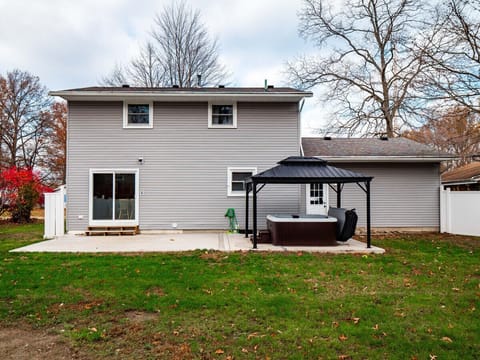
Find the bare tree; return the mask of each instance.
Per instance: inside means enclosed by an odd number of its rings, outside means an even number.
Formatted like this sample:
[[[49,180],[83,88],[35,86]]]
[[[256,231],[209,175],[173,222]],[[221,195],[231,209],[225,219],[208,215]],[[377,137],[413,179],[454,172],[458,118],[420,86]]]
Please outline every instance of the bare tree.
[[[51,130],[49,117],[44,115],[51,102],[46,89],[40,82],[38,77],[34,76],[29,73],[18,70],[14,70],[7,73],[5,77],[0,76],[0,124],[1,144],[4,156],[2,165],[7,167],[12,166],[33,168],[37,163],[40,156],[45,153],[48,145],[48,137]]]
[[[181,87],[191,87],[198,84],[197,76],[201,76],[201,85],[215,85],[225,81],[228,75],[224,67],[220,63],[218,57],[219,48],[217,39],[210,37],[205,26],[201,21],[200,11],[188,7],[184,1],[175,1],[169,5],[165,6],[162,12],[156,15],[154,20],[155,24],[151,34],[151,39],[141,49],[139,55],[123,67],[117,65],[111,74],[101,80],[103,84],[117,86],[123,83],[129,83],[133,85],[151,87],[177,85]]]
[[[458,158],[443,165],[443,170],[449,170],[454,167],[461,166],[471,162],[474,156],[480,154],[480,130],[479,121],[480,115],[467,107],[461,106],[456,106],[443,112],[439,118],[434,119],[430,119],[422,126],[418,129],[406,131],[402,135],[418,142],[427,144],[441,151],[456,154]]]
[[[423,21],[425,14],[424,2],[412,0],[347,0],[342,5],[324,0],[304,0],[304,7],[300,14],[300,33],[304,38],[313,40],[322,52],[316,57],[303,56],[287,64],[287,70],[293,83],[300,88],[318,87],[322,91],[321,100],[331,108],[333,107],[336,119],[329,130],[349,134],[375,135],[383,132],[391,137],[401,132],[403,126],[412,124],[421,105],[416,97],[416,87],[420,77],[427,65],[424,59],[423,49],[429,44],[427,35],[436,29],[427,30]]]
[[[437,34],[436,39],[427,50],[428,60],[431,64],[432,70],[426,74],[425,85],[423,89],[428,99],[437,100],[436,104],[450,106],[452,101],[480,114],[480,0],[447,0],[440,4],[438,11],[444,25]]]

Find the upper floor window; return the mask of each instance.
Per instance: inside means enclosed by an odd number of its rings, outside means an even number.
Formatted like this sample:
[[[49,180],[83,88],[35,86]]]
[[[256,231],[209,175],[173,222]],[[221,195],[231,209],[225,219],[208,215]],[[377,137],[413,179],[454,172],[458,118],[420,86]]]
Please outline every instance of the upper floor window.
[[[209,103],[208,126],[210,128],[237,128],[237,106],[236,101],[232,103]]]
[[[133,103],[129,102],[124,102],[124,109],[123,128],[153,128],[153,102],[138,102]]]

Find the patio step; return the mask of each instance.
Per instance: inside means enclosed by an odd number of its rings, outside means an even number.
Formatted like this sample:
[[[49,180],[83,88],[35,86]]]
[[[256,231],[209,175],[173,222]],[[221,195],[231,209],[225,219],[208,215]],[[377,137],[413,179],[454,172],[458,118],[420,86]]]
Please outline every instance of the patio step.
[[[120,236],[124,235],[128,235],[132,236],[140,233],[139,226],[104,226],[106,227],[98,226],[93,227],[88,227],[88,230],[84,232],[88,236],[103,236],[116,235]]]

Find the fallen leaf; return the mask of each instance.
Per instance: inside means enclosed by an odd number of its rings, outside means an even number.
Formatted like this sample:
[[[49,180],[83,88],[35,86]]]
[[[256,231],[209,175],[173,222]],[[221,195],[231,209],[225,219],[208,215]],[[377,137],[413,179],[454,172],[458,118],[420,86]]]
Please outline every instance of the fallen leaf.
[[[93,332],[97,332],[97,329],[94,327],[90,328],[89,330]]]
[[[348,338],[346,335],[342,334],[337,338],[341,341],[346,341]]]
[[[375,330],[378,330],[379,329],[379,325],[378,324],[374,324],[376,325],[372,328]]]
[[[217,349],[215,352],[215,354],[221,355],[219,354],[224,354],[224,351],[222,349]]]
[[[247,336],[247,340],[250,340],[251,338],[258,337],[258,333],[257,332],[253,332],[255,333],[252,333]]]
[[[437,356],[435,355],[430,354],[430,356],[429,354],[430,360],[437,360]]]
[[[451,289],[454,291],[457,292],[461,291],[460,290],[460,289],[455,287]]]
[[[352,358],[348,355],[339,355],[338,359],[341,360],[348,360]]]
[[[444,336],[441,340],[448,343],[452,343],[453,341],[451,338]]]
[[[245,348],[243,348],[240,350],[244,353],[248,353],[249,351]]]
[[[352,319],[354,323],[354,324],[358,324],[360,320],[360,318],[352,318]]]
[[[332,324],[333,327],[337,328],[339,325],[339,323],[335,321],[333,321]]]

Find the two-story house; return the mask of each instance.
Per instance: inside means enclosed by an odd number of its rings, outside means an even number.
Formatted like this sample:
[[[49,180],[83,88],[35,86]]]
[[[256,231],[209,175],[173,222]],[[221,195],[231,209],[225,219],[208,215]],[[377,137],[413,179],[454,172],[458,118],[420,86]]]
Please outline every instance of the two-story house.
[[[90,226],[139,226],[142,230],[163,229],[224,229],[228,224],[224,216],[227,208],[236,208],[241,228],[244,221],[244,178],[269,168],[281,159],[300,153],[300,103],[303,98],[311,97],[312,93],[289,88],[225,88],[137,88],[125,87],[92,87],[50,92],[55,96],[60,96],[68,101],[67,183],[68,189],[67,228],[69,232],[83,232]],[[302,203],[300,186],[280,186],[262,191],[262,207],[259,211],[259,219],[272,212],[299,212]]]

